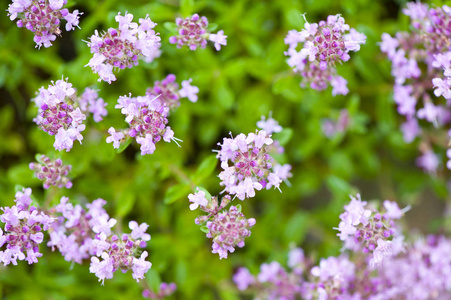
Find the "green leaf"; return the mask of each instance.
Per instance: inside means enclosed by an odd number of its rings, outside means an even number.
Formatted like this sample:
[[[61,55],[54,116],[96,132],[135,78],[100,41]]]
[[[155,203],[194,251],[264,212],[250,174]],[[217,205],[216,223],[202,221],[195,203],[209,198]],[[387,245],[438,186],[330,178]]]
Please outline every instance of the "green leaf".
[[[196,171],[192,179],[195,184],[197,184],[201,182],[212,174],[216,167],[218,159],[217,160],[216,155],[210,155],[202,161]]]
[[[293,130],[290,128],[284,128],[281,132],[275,133],[272,135],[272,139],[274,140],[278,140],[281,146],[284,146],[289,142],[293,135]]]
[[[218,24],[214,23],[210,23],[207,28],[209,30],[207,31],[213,32],[217,30],[218,28]]]
[[[187,17],[191,15],[193,13],[194,9],[194,0],[180,0],[180,10],[183,16]]]
[[[165,22],[163,25],[163,27],[169,31],[170,33],[174,33],[175,35],[177,32],[177,27],[176,23],[172,22]]]
[[[152,268],[146,273],[145,278],[151,290],[158,294],[159,291],[161,282],[161,278],[158,272]]]
[[[19,184],[16,184],[15,187],[15,191],[16,193],[23,190],[24,188],[25,187]]]
[[[180,199],[180,198],[187,197],[190,191],[190,186],[185,184],[177,184],[175,185],[170,187],[166,192],[164,199],[164,203],[166,204],[170,204]]]
[[[207,226],[201,226],[200,229],[202,232],[207,233],[209,232],[209,230]]]
[[[241,213],[242,209],[242,208],[241,204],[237,204],[239,205],[236,205],[236,207],[239,213]]]
[[[119,153],[123,152],[130,144],[132,142],[132,138],[130,137],[126,137],[128,138],[124,141],[126,142],[121,143],[118,149],[116,149],[116,152]]]
[[[120,195],[117,201],[116,207],[116,211],[117,215],[123,217],[129,214],[133,207],[136,200],[134,189],[135,188],[129,187],[123,190]]]
[[[348,195],[352,192],[351,186],[346,181],[341,178],[334,175],[327,176],[326,183],[329,189],[335,196],[339,196]]]

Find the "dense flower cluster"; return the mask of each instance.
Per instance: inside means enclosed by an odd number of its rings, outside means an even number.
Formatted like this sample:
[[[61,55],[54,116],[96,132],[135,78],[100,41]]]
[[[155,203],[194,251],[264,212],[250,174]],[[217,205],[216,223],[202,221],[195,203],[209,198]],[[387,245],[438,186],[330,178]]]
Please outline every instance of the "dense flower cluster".
[[[11,207],[2,207],[3,214],[0,215],[0,221],[5,224],[3,231],[0,227],[0,248],[6,247],[5,250],[0,251],[0,260],[5,266],[11,263],[17,266],[17,260],[27,260],[29,264],[36,263],[42,255],[39,251],[39,245],[44,241],[44,231],[48,230],[53,221],[51,217],[31,205],[32,199],[30,198],[32,190],[28,188],[17,192],[15,196],[15,205]]]
[[[277,262],[262,264],[258,275],[254,276],[245,268],[239,268],[233,278],[238,289],[252,291],[258,299],[349,299],[415,299],[428,299],[449,298],[451,294],[449,278],[451,267],[451,258],[448,253],[451,248],[451,241],[442,236],[430,236],[418,239],[412,244],[403,243],[403,236],[396,232],[397,241],[393,240],[388,247],[385,232],[391,229],[380,230],[388,224],[393,227],[392,221],[398,219],[405,213],[394,202],[384,201],[385,213],[382,214],[372,209],[366,208],[367,204],[358,197],[351,197],[351,202],[345,206],[345,212],[340,216],[339,235],[345,244],[345,248],[351,250],[349,254],[342,254],[337,257],[322,258],[316,267],[306,258],[302,249],[298,248],[290,250],[288,262],[289,272]],[[376,255],[381,240],[385,240],[385,244]]]
[[[145,289],[141,295],[145,298],[151,299],[155,299],[159,300],[171,295],[174,293],[177,287],[175,283],[166,283],[164,282],[160,284],[158,293],[156,293],[148,289]]]
[[[133,14],[127,13],[123,17],[119,12],[115,19],[119,24],[118,29],[110,28],[104,33],[99,35],[97,29],[90,39],[88,45],[94,55],[86,66],[90,66],[94,72],[100,76],[99,81],[103,80],[109,83],[117,79],[112,70],[115,68],[119,69],[130,68],[138,64],[138,59],[142,59],[149,63],[160,56],[160,37],[153,29],[157,24],[151,21],[148,15],[144,18],[139,19],[139,24],[133,21]]]
[[[99,98],[94,90],[87,88],[81,96],[77,98],[76,91],[67,80],[58,80],[49,85],[47,89],[43,87],[40,88],[37,96],[33,100],[38,108],[38,115],[33,120],[39,128],[51,135],[55,135],[54,147],[58,150],[64,150],[69,151],[73,146],[73,142],[77,139],[80,143],[83,138],[81,132],[85,130],[85,124],[82,123],[86,118],[85,113],[93,113],[95,121],[100,121],[107,113],[103,99]]]
[[[291,166],[286,165],[285,167],[275,164],[273,159],[269,152],[275,149],[270,147],[274,142],[266,131],[262,130],[246,135],[240,134],[234,138],[224,138],[222,144],[218,144],[221,148],[216,156],[220,159],[223,170],[218,177],[221,179],[221,185],[225,186],[225,191],[230,194],[235,195],[241,200],[255,196],[255,190],[268,189],[272,187],[278,188],[281,182],[289,177]],[[274,129],[278,130],[279,126],[272,118],[267,121],[263,120],[259,122],[260,126],[270,130],[270,132],[275,132]],[[276,152],[281,152],[277,148]]]
[[[397,105],[399,114],[405,116],[406,120],[401,126],[405,142],[409,143],[422,133],[431,134],[423,131],[418,120],[425,120],[421,123],[430,123],[437,128],[442,128],[449,125],[451,118],[450,106],[451,94],[451,71],[450,67],[451,55],[450,41],[451,27],[451,8],[447,6],[429,8],[427,4],[410,2],[403,11],[405,15],[409,16],[413,30],[409,32],[397,32],[394,38],[385,32],[382,36],[381,49],[392,62],[392,74],[395,78],[394,99]],[[435,173],[439,164],[432,161],[427,166],[421,158],[417,164],[429,173]],[[424,157],[432,158],[431,145],[427,145],[420,149]],[[424,138],[423,143],[429,144],[432,139]],[[444,97],[446,101],[441,100],[440,96]]]
[[[188,46],[190,50],[195,50],[199,47],[201,48],[205,48],[207,44],[207,40],[213,42],[216,50],[219,51],[221,47],[227,45],[227,37],[222,29],[216,34],[212,34],[208,29],[208,22],[207,18],[203,16],[201,17],[197,14],[195,14],[190,17],[184,19],[178,18],[176,19],[177,31],[178,35],[169,37],[169,42],[172,44],[176,44],[178,49],[184,46]]]
[[[219,202],[218,197],[207,195],[206,191],[198,188],[196,193],[188,195],[191,211],[199,208],[208,214],[195,218],[195,224],[202,225],[201,230],[205,232],[208,238],[213,238],[212,253],[218,253],[220,258],[227,258],[229,253],[235,252],[235,246],[244,247],[244,239],[251,235],[250,228],[254,226],[257,221],[253,218],[246,219],[242,213],[240,205],[231,206],[227,211],[226,207],[233,201],[231,195],[235,195],[238,199],[243,200],[247,197],[255,197],[255,189],[259,190],[264,187],[268,188],[272,186],[279,187],[280,182],[292,176],[290,172],[291,166],[287,164],[281,165],[277,163],[272,165],[273,159],[268,153],[283,153],[284,149],[279,143],[275,145],[269,134],[281,132],[283,128],[271,116],[267,119],[263,116],[261,120],[256,123],[258,127],[267,130],[268,134],[263,130],[255,133],[250,133],[247,137],[243,134],[238,135],[235,139],[225,137],[217,156],[222,162],[221,166],[225,169],[219,176],[222,181],[220,185],[225,185],[227,194]],[[234,167],[228,167],[228,160],[232,160]]]
[[[174,109],[180,106],[180,98],[188,98],[189,101],[193,102],[197,102],[198,98],[197,93],[199,92],[199,88],[196,86],[191,86],[192,79],[186,80],[181,82],[181,89],[175,80],[176,76],[170,73],[166,78],[161,81],[155,81],[154,86],[147,89],[146,94],[152,98],[156,98],[161,104],[166,106],[170,109]]]
[[[120,144],[128,137],[135,138],[136,142],[141,145],[141,155],[152,154],[155,150],[155,144],[162,139],[167,142],[176,141],[181,141],[174,137],[174,133],[168,124],[169,107],[163,102],[148,93],[144,96],[133,97],[129,96],[122,96],[118,99],[118,103],[115,108],[121,109],[122,114],[126,116],[125,121],[129,124],[129,128],[118,132],[112,126],[108,131],[111,135],[106,139],[107,143],[113,143],[113,148],[119,148]]]
[[[34,40],[36,43],[36,47],[50,47],[57,36],[61,35],[60,22],[61,19],[65,19],[67,23],[65,27],[66,31],[72,30],[79,25],[79,17],[82,13],[76,10],[69,14],[69,10],[62,7],[67,4],[67,0],[13,0],[13,3],[8,6],[8,14],[11,20],[18,18],[17,25],[19,27],[24,27],[31,31],[35,34]]]
[[[146,242],[150,240],[150,235],[146,233],[148,225],[144,223],[140,225],[134,221],[129,222],[129,227],[132,231],[131,234],[118,235],[113,233],[112,228],[118,222],[109,216],[103,207],[107,202],[102,199],[98,199],[86,205],[86,210],[79,204],[74,206],[67,197],[62,197],[60,203],[49,211],[57,218],[49,230],[50,240],[47,245],[53,248],[57,248],[67,261],[72,261],[81,264],[86,258],[91,260],[90,272],[95,274],[103,284],[103,280],[112,278],[115,271],[119,269],[123,271],[132,270],[132,277],[138,281],[144,278],[144,274],[150,269],[151,263],[145,260],[148,255],[147,251],[142,252],[139,258],[137,256],[140,252],[140,248],[146,247]]]
[[[336,63],[341,63],[350,60],[349,51],[360,51],[360,45],[365,43],[367,37],[363,34],[358,32],[345,23],[344,18],[339,15],[329,15],[326,21],[320,21],[318,24],[314,23],[311,24],[306,21],[304,29],[299,32],[296,30],[290,30],[285,38],[285,42],[290,48],[284,53],[289,57],[288,62],[289,66],[293,68],[295,72],[300,74],[303,78],[300,86],[304,87],[307,85],[316,90],[323,90],[330,84],[332,87],[332,93],[334,96],[338,94],[346,95],[348,93],[347,82],[344,78],[338,75],[336,69]],[[299,44],[301,44],[301,50],[297,51]]]
[[[62,160],[60,159],[52,160],[43,154],[38,157],[38,162],[30,163],[29,168],[34,171],[37,178],[44,181],[43,187],[47,189],[52,185],[56,186],[59,188],[65,187],[70,189],[72,187],[72,183],[67,176],[72,167],[71,165],[63,165]]]
[[[196,218],[195,223],[199,225],[207,224],[201,229],[207,234],[207,238],[213,238],[212,253],[218,253],[220,258],[228,258],[228,252],[234,252],[236,246],[242,248],[245,244],[243,240],[251,235],[250,228],[254,226],[256,222],[254,218],[246,219],[242,213],[240,206],[230,206],[229,210],[225,209],[228,204],[232,201],[231,197],[227,195],[222,198],[220,203],[218,203],[218,198],[207,196],[204,191],[198,189],[196,193],[188,196],[190,202],[192,202],[189,209],[194,210],[198,208],[209,214]]]

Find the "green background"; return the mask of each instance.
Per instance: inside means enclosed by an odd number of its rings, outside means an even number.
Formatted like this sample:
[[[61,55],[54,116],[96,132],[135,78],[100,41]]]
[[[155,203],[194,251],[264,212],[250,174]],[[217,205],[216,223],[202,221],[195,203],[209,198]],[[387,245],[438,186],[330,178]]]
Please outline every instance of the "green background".
[[[33,33],[10,22],[6,14],[9,1],[0,1],[0,38],[0,206],[12,206],[16,184],[33,188],[33,195],[42,205],[47,198],[55,204],[63,194],[73,202],[83,204],[101,197],[108,202],[106,209],[128,233],[127,221],[147,222],[152,238],[146,249],[153,266],[145,278],[151,287],[157,287],[160,281],[175,282],[178,287],[174,299],[237,299],[241,297],[230,279],[239,266],[247,266],[255,275],[261,263],[276,259],[284,265],[290,245],[302,246],[308,255],[317,258],[338,254],[341,246],[334,227],[350,193],[360,192],[364,200],[377,201],[388,199],[413,206],[406,218],[406,227],[415,232],[437,232],[443,229],[443,214],[448,198],[445,149],[437,148],[442,164],[437,177],[426,174],[415,166],[419,141],[405,145],[399,127],[402,121],[392,100],[393,80],[390,74],[391,64],[379,50],[380,35],[409,29],[409,19],[399,11],[406,1],[347,0],[299,1],[176,1],[69,1],[70,10],[78,9],[83,12],[78,30],[62,33],[50,48],[34,49]],[[212,151],[231,131],[234,135],[256,131],[256,121],[271,112],[286,130],[279,136],[285,146],[285,154],[277,159],[293,165],[291,187],[281,185],[282,193],[276,190],[258,192],[255,198],[245,200],[242,204],[244,214],[257,220],[244,248],[237,249],[226,261],[211,253],[211,242],[194,222],[197,212],[190,211],[187,196],[197,184],[205,187],[214,195],[221,191],[218,175],[220,170]],[[22,260],[18,266],[0,267],[0,293],[4,299],[139,299],[142,289],[128,273],[116,272],[114,278],[101,286],[94,274],[89,274],[89,261],[82,265],[66,263],[61,255],[42,245],[39,263],[30,266]],[[286,63],[284,38],[289,29],[302,30],[304,23],[303,12],[311,23],[326,19],[329,14],[341,14],[349,25],[367,36],[367,41],[358,53],[351,53],[350,61],[338,67],[338,73],[348,80],[349,95],[332,97],[330,88],[320,92],[299,87],[300,79]],[[176,74],[178,83],[191,77],[200,90],[198,103],[183,100],[179,109],[169,116],[169,125],[183,142],[180,149],[175,143],[158,142],[154,155],[141,156],[138,146],[133,142],[123,153],[117,153],[106,141],[108,127],[127,128],[124,118],[114,106],[120,95],[144,95],[146,88],[170,73]],[[88,121],[82,145],[76,142],[71,152],[58,152],[53,149],[54,138],[39,130],[32,120],[38,110],[30,100],[39,88],[65,76],[80,92],[86,87],[94,87],[108,104],[109,115],[100,123]],[[149,65],[141,61],[137,67],[120,71],[112,84],[97,82],[97,76],[86,65],[91,57],[86,41],[96,29],[103,30],[118,26],[113,17],[127,11],[135,15],[134,22],[149,14],[162,38],[162,55]],[[194,51],[168,44],[170,33],[163,24],[197,12],[206,17],[228,36],[228,44],[217,53],[212,46]],[[73,189],[46,190],[27,167],[37,153],[62,158],[64,163],[72,164]],[[321,123],[325,118],[336,119],[343,108],[349,109],[351,123],[347,131],[328,139],[322,134]],[[433,1],[439,6],[444,1]]]

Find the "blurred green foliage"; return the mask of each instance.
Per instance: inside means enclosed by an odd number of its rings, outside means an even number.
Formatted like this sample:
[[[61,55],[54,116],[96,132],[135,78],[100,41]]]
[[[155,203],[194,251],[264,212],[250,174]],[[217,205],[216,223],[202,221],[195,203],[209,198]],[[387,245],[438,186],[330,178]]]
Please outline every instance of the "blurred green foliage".
[[[49,198],[55,204],[63,194],[76,203],[85,203],[101,197],[108,201],[106,209],[126,231],[129,219],[148,223],[152,239],[148,244],[149,258],[153,265],[145,280],[155,289],[161,281],[177,283],[178,289],[174,297],[180,299],[239,299],[231,278],[237,267],[246,265],[254,274],[261,263],[275,259],[284,263],[290,244],[295,243],[317,258],[339,253],[340,244],[333,227],[337,226],[339,215],[350,193],[361,192],[363,200],[389,199],[413,206],[409,227],[430,231],[431,219],[440,220],[445,201],[449,197],[444,179],[425,174],[415,166],[418,144],[404,144],[399,128],[400,122],[392,97],[392,80],[389,63],[380,52],[378,43],[383,32],[393,33],[407,29],[407,18],[399,12],[405,1],[342,0],[304,1],[215,0],[105,1],[69,0],[68,6],[83,12],[78,30],[63,33],[50,48],[34,49],[33,33],[15,25],[6,15],[8,1],[0,1],[0,100],[0,206],[13,205],[15,185],[29,186],[40,203]],[[211,253],[211,243],[193,222],[198,213],[189,210],[187,196],[198,184],[214,194],[221,192],[217,175],[221,171],[211,151],[229,134],[248,133],[256,130],[256,122],[270,111],[286,130],[281,136],[286,152],[279,159],[293,165],[291,186],[282,185],[282,193],[276,190],[262,191],[241,204],[246,217],[256,217],[257,223],[243,249],[239,249],[226,260],[219,260],[218,255]],[[367,42],[358,53],[351,53],[351,61],[338,67],[340,74],[347,79],[350,92],[347,96],[332,97],[330,89],[320,92],[299,87],[300,77],[293,75],[283,53],[287,48],[283,40],[289,29],[303,29],[303,12],[310,22],[317,22],[332,14],[341,13],[348,24],[367,35]],[[37,264],[29,266],[23,261],[17,266],[0,267],[0,294],[5,299],[137,299],[143,289],[129,275],[118,272],[102,286],[89,271],[89,263],[71,265],[49,248],[41,247],[44,255]],[[191,78],[200,91],[198,103],[185,102],[168,120],[176,135],[183,140],[182,147],[161,142],[153,155],[142,156],[134,143],[119,154],[105,141],[108,127],[126,128],[124,118],[114,106],[120,94],[143,95],[148,87],[170,73],[176,74],[178,82]],[[109,115],[100,123],[88,122],[82,145],[76,144],[69,153],[54,151],[52,137],[37,129],[32,120],[38,110],[30,101],[38,89],[64,76],[80,91],[87,87],[95,87],[106,102]],[[91,55],[85,42],[95,29],[104,30],[116,26],[114,19],[117,12],[133,13],[136,20],[149,14],[162,38],[162,56],[149,65],[143,62],[131,69],[122,70],[112,84],[100,83],[87,65]],[[228,44],[218,53],[210,46],[193,52],[168,44],[170,22],[194,13],[204,15],[228,36]],[[72,166],[73,189],[45,190],[27,167],[37,152],[61,159]],[[342,108],[347,108],[352,119],[347,131],[329,139],[322,134],[321,123],[324,118],[336,119]],[[432,1],[439,6],[444,1]]]

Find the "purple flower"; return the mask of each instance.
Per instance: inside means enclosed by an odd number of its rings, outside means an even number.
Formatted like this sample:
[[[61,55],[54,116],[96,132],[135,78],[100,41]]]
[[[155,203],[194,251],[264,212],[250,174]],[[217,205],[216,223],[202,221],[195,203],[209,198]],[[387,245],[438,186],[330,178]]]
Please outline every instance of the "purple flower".
[[[57,186],[59,188],[65,187],[70,188],[72,187],[72,183],[67,176],[72,167],[71,165],[63,165],[61,159],[52,160],[44,155],[40,155],[38,162],[32,163],[29,164],[29,168],[34,171],[37,178],[44,181],[43,185],[46,190],[51,185]]]
[[[127,136],[135,139],[137,143],[141,145],[141,155],[152,154],[156,149],[155,144],[162,139],[167,142],[173,141],[178,144],[179,139],[175,138],[173,132],[169,126],[167,126],[168,121],[167,117],[169,113],[169,108],[155,98],[149,92],[144,96],[133,97],[129,96],[123,96],[118,99],[118,103],[115,107],[122,110],[120,111],[126,116],[125,121],[129,124],[129,128],[122,131],[122,138]],[[113,127],[108,130],[112,136],[107,138],[107,142],[115,142],[114,147],[118,146],[120,136]]]
[[[197,86],[191,86],[192,79],[186,80],[181,83],[182,87],[183,88],[179,89],[179,85],[175,82],[176,78],[174,74],[169,74],[166,78],[161,81],[157,81],[154,83],[154,87],[148,88],[146,94],[154,98],[162,104],[160,105],[165,105],[171,109],[177,108],[180,104],[180,98],[188,98],[192,102],[196,102],[198,98],[196,94],[200,91]]]
[[[424,152],[422,156],[418,157],[416,160],[416,164],[427,172],[430,173],[435,173],[440,163],[440,162],[437,156],[433,151],[429,150],[428,150]]]
[[[197,189],[197,192],[194,194],[190,194],[188,195],[189,201],[193,203],[189,205],[190,210],[194,210],[198,208],[199,206],[204,207],[206,207],[208,204],[209,203],[205,196],[205,192],[201,190]]]
[[[226,45],[227,43],[226,38],[228,37],[224,35],[223,29],[216,34],[212,34],[207,30],[208,23],[208,19],[203,16],[201,17],[197,14],[195,14],[190,17],[184,19],[178,18],[176,19],[177,31],[178,35],[169,37],[169,42],[172,44],[176,44],[177,48],[180,48],[184,46],[188,46],[190,50],[195,51],[198,47],[205,48],[207,44],[207,40],[214,42],[215,49],[218,51],[221,49],[221,45]]]
[[[227,45],[227,36],[224,35],[224,31],[223,30],[219,30],[217,34],[210,34],[209,39],[210,41],[214,42],[215,49],[218,51],[221,49],[221,45],[223,46]]]
[[[272,164],[273,158],[268,154],[267,147],[273,143],[273,140],[267,135],[265,131],[257,131],[257,134],[251,132],[247,135],[241,134],[234,138],[224,138],[223,142],[219,151],[217,157],[222,161],[221,166],[224,170],[218,175],[221,180],[221,185],[225,185],[225,191],[231,194],[236,194],[240,200],[255,196],[255,189],[259,190],[268,185],[278,188],[281,181],[277,174],[272,170]],[[233,164],[229,167],[229,160]]]
[[[19,27],[24,27],[31,31],[35,34],[34,40],[39,48],[43,45],[46,48],[51,46],[56,37],[61,35],[60,22],[61,19],[65,19],[67,22],[65,27],[67,32],[75,28],[73,27],[78,27],[80,14],[77,9],[71,13],[66,9],[61,9],[67,2],[67,0],[52,0],[48,1],[44,0],[13,0],[13,3],[8,6],[8,14],[11,20],[18,18],[17,25]]]
[[[85,126],[83,122],[86,118],[85,112],[93,112],[96,121],[100,121],[102,116],[106,116],[107,112],[104,108],[106,104],[104,104],[102,99],[97,100],[97,93],[93,90],[87,88],[80,98],[77,97],[76,92],[71,83],[67,82],[67,78],[64,80],[52,81],[48,88],[41,87],[36,98],[32,99],[38,107],[38,115],[32,120],[37,124],[39,128],[51,135],[55,135],[54,147],[58,150],[64,150],[69,151],[73,146],[73,142],[77,139],[80,143],[83,138],[81,132],[85,130]],[[100,110],[99,105],[103,107]]]
[[[104,280],[113,278],[113,267],[114,269],[113,261],[105,251],[101,256],[103,260],[101,261],[96,257],[91,257],[90,273],[95,273],[95,275],[100,279],[98,280],[102,282],[102,286],[104,284]]]
[[[192,102],[197,102],[198,98],[197,93],[198,95],[199,89],[199,88],[195,86],[191,86],[190,83],[192,82],[192,78],[188,80],[182,81],[181,86],[182,84],[182,88],[179,92],[181,97],[185,97],[189,99]]]
[[[0,221],[5,224],[4,230],[0,230],[0,249],[6,245],[6,250],[0,250],[0,260],[5,266],[11,263],[16,265],[18,260],[27,260],[29,264],[36,263],[42,255],[39,251],[39,245],[44,241],[44,235],[42,231],[48,230],[54,219],[43,213],[38,211],[36,207],[30,206],[31,202],[31,188],[24,189],[16,193],[15,205],[11,207],[2,207],[3,214],[0,217]]]
[[[139,24],[132,21],[133,15],[129,13],[122,17],[119,12],[115,19],[119,24],[119,29],[109,28],[104,34],[100,35],[97,30],[90,38],[88,45],[94,55],[86,66],[90,66],[95,74],[99,75],[99,81],[105,81],[109,83],[116,80],[113,70],[114,68],[119,69],[130,68],[138,64],[138,59],[143,59],[148,63],[160,55],[160,36],[152,29],[157,25],[151,21],[147,15],[145,19],[139,19]]]
[[[146,261],[145,260],[145,259],[148,255],[147,251],[144,251],[139,259],[135,258],[133,258],[133,264],[131,268],[133,272],[133,273],[132,277],[139,282],[139,280],[144,278],[144,274],[150,269],[152,264],[150,262]]]
[[[255,283],[255,279],[253,275],[251,274],[247,268],[240,267],[237,271],[233,276],[233,280],[236,285],[237,285],[238,289],[242,291],[245,290],[251,285]]]
[[[228,252],[233,253],[235,250],[235,246],[242,247],[244,246],[244,239],[251,235],[250,228],[255,225],[255,218],[246,219],[245,217],[235,206],[231,206],[229,210],[216,214],[212,221],[208,221],[207,224],[208,232],[206,237],[213,238],[212,253],[218,253],[220,258],[220,259],[228,257]]]
[[[149,241],[151,237],[150,236],[150,235],[146,233],[146,231],[148,228],[150,226],[145,223],[143,223],[140,225],[135,221],[130,221],[129,224],[129,228],[132,230],[131,237],[136,240],[137,239],[141,239],[144,241]]]
[[[311,88],[319,90],[325,89],[330,83],[333,88],[332,93],[334,96],[338,94],[346,95],[349,91],[346,86],[346,80],[336,74],[335,63],[349,60],[349,51],[360,51],[360,45],[365,43],[366,36],[349,27],[340,15],[329,15],[326,22],[322,21],[317,24],[311,24],[306,21],[305,25],[305,29],[298,33],[292,30],[288,34],[284,41],[290,48],[284,53],[289,57],[288,64],[294,68],[295,73],[300,73],[304,78],[301,86],[303,87],[309,84]],[[299,44],[303,45],[299,52],[296,49]]]
[[[267,120],[265,116],[262,116],[260,121],[257,122],[257,127],[261,129],[267,133],[269,135],[273,134],[271,133],[276,133],[281,132],[283,128],[279,124],[276,120],[271,117],[271,112],[270,115]]]
[[[113,147],[116,149],[118,149],[120,147],[120,143],[123,138],[124,138],[124,134],[121,132],[116,132],[114,128],[112,127],[110,127],[108,131],[108,133],[112,136],[107,137],[106,142],[109,143],[113,143]]]

